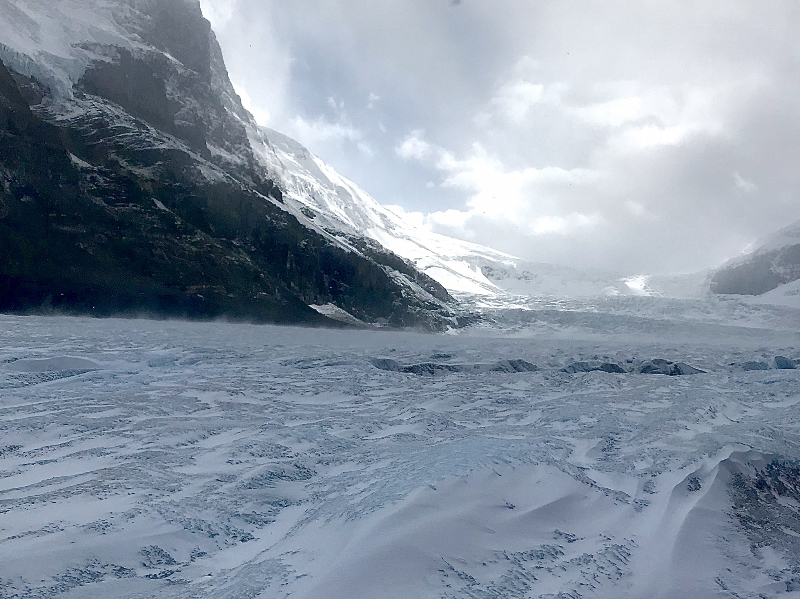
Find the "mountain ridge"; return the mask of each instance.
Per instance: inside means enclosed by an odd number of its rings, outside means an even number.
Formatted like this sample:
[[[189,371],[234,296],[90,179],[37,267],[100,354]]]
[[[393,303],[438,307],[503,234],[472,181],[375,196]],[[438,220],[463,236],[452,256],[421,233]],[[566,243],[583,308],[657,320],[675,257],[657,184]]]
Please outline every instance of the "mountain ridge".
[[[16,163],[11,155],[0,155],[4,176],[4,238],[18,240],[5,248],[3,277],[15,293],[6,293],[0,307],[18,310],[47,306],[92,313],[101,302],[106,313],[141,311],[187,316],[318,322],[331,321],[310,307],[331,304],[370,324],[440,329],[459,325],[447,290],[393,252],[360,236],[347,240],[301,222],[284,206],[283,192],[256,161],[247,132],[255,123],[233,90],[215,37],[196,0],[69,0],[56,4],[0,0],[4,13],[0,58],[14,69],[17,92],[33,107],[29,117],[58,130],[61,170],[70,176],[69,202],[54,194],[47,173],[30,182],[31,195],[21,190],[28,165]],[[83,290],[77,300],[72,293],[78,275],[69,276],[69,264],[76,264],[83,278],[97,278],[121,268],[126,275]],[[35,261],[19,261],[30,241],[40,246],[39,260],[60,262],[44,278],[36,273]],[[17,137],[16,142],[36,147],[35,139]],[[108,236],[108,227],[122,232],[122,240]],[[36,230],[25,229],[24,222],[42,222]],[[62,203],[51,217],[50,200]],[[206,40],[207,49],[197,53],[198,40]],[[196,266],[205,259],[215,268]],[[6,126],[5,136],[16,135]]]
[[[731,259],[715,271],[710,282],[710,288],[713,293],[723,294],[761,296],[800,279],[800,220],[783,228],[760,240],[755,249],[744,255]]]

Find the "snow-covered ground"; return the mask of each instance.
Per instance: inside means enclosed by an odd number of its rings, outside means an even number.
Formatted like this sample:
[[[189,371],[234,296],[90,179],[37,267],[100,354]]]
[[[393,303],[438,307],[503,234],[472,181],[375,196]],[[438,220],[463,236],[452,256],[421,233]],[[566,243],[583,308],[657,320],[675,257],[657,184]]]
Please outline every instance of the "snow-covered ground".
[[[800,370],[776,369],[776,355],[795,363],[800,357],[800,310],[724,299],[682,301],[648,297],[619,297],[594,300],[522,300],[513,308],[486,307],[482,324],[445,335],[123,320],[0,316],[0,597],[115,598],[367,598],[788,597],[800,594]],[[655,357],[707,371],[682,377],[640,373]],[[603,365],[616,365],[624,373],[580,370]]]
[[[757,303],[781,305],[800,309],[800,278],[798,280],[782,285],[760,296],[753,297],[750,301]]]

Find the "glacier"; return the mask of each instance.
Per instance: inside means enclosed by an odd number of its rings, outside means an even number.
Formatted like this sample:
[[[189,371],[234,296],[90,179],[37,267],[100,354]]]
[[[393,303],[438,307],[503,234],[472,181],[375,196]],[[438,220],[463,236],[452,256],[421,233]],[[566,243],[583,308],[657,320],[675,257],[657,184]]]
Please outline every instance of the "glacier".
[[[481,322],[444,335],[381,331],[339,331],[239,324],[0,315],[0,597],[243,598],[734,597],[790,597],[800,592],[800,369],[784,367],[800,363],[800,314],[796,308],[728,299],[680,300],[652,297],[607,297],[551,302],[538,297],[518,306],[484,307]],[[405,372],[375,367],[380,360],[401,364],[486,365],[522,360],[537,368],[460,368]],[[636,365],[655,359],[687,363],[705,372],[688,376],[648,374]],[[570,365],[601,362],[617,364],[620,372],[582,371]]]

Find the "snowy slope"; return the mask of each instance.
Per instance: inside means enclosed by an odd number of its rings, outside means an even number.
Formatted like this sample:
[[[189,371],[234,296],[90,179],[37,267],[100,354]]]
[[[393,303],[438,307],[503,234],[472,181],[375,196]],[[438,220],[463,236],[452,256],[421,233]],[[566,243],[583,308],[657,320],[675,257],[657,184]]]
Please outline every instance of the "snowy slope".
[[[758,303],[764,303],[788,306],[796,308],[800,308],[800,278],[790,283],[783,284],[778,287],[759,296],[754,297],[751,301]]]
[[[156,0],[0,0],[0,57],[6,65],[22,75],[34,78],[48,90],[42,113],[55,119],[74,118],[88,109],[74,93],[75,87],[89,70],[99,64],[111,63],[119,59],[120,50],[146,62],[153,68],[155,77],[161,76],[167,96],[180,107],[174,117],[177,125],[190,128],[201,123],[207,128],[206,138],[200,147],[190,148],[223,169],[244,167],[249,160],[249,147],[226,127],[225,120],[253,119],[244,109],[228,78],[221,52],[208,22],[203,18],[199,3],[194,0],[172,0],[168,3]],[[200,174],[211,181],[225,178],[225,173],[207,164],[200,169]],[[185,149],[187,140],[175,131],[165,131],[160,134],[179,138],[171,141],[171,147]],[[176,30],[170,31],[159,23],[175,17],[176,9],[187,22],[174,24]],[[194,53],[205,54],[210,63],[209,73],[193,71],[203,70]],[[198,97],[197,77],[207,78],[212,87]],[[208,38],[185,41],[186,34]],[[170,53],[170,49],[180,55],[180,60]]]
[[[479,264],[483,263],[512,268],[521,261],[513,256],[482,246],[437,234],[414,226],[398,215],[382,206],[372,197],[294,140],[276,131],[263,127],[249,126],[248,132],[253,150],[268,174],[281,182],[285,201],[294,214],[309,225],[345,237],[366,235],[384,247],[414,263],[418,268],[442,284],[450,291],[480,294],[498,294],[502,291],[482,274]]]
[[[262,163],[255,158],[247,131],[257,126],[232,88],[220,49],[197,0],[62,0],[55,2],[36,0],[0,1],[0,60],[18,74],[15,85],[38,119],[63,127],[75,143],[76,163],[91,185],[109,187],[97,192],[125,206],[124,218],[128,224],[143,214],[139,228],[123,227],[143,248],[155,241],[153,210],[165,211],[212,237],[231,241],[230,251],[259,266],[262,277],[223,284],[218,279],[184,284],[163,263],[144,270],[145,277],[162,276],[174,283],[181,300],[203,287],[202,302],[213,291],[235,312],[251,299],[261,304],[269,298],[293,297],[307,306],[333,305],[371,324],[444,327],[452,324],[451,298],[443,287],[356,229],[352,235],[334,234],[303,216],[300,227],[283,202],[277,175],[269,177]],[[183,236],[175,242],[189,252],[192,236]],[[112,190],[109,175],[126,179]],[[240,282],[242,295],[230,295],[230,287]],[[104,243],[110,239],[95,236],[91,243]]]
[[[251,115],[242,108],[226,77],[216,77],[223,83],[224,103],[229,116],[246,127],[252,149],[268,177],[280,182],[287,200],[286,207],[307,226],[331,235],[348,248],[354,247],[347,238],[367,237],[411,262],[453,291],[497,294],[500,290],[481,274],[477,261],[506,266],[520,262],[516,258],[487,248],[420,230],[380,205],[371,197],[293,140],[274,131],[257,127]],[[152,53],[155,49],[138,35],[150,18],[148,11],[152,2],[128,2],[124,0],[62,0],[55,2],[32,0],[0,0],[0,56],[7,65],[46,84],[61,101],[57,107],[51,104],[49,116],[62,121],[86,109],[73,102],[73,87],[95,61],[110,61],[108,46],[122,47],[135,53]],[[214,163],[228,165],[246,162],[246,158],[221,145],[208,144]],[[199,173],[211,180],[225,176],[209,163]],[[198,4],[187,0],[187,10],[200,9]],[[168,91],[174,97],[180,96],[179,89],[171,89],[167,80]],[[167,59],[175,60],[166,51],[161,51]]]
[[[115,18],[115,8],[118,3],[101,0],[0,0],[0,56],[7,65],[26,76],[32,76],[51,88],[54,93],[71,98],[73,88],[91,62],[100,58],[91,51],[91,44],[107,44],[132,49],[135,42]]]
[[[584,297],[603,295],[666,295],[680,297],[695,297],[703,294],[706,274],[652,277],[610,272],[590,272],[544,263],[535,263],[477,244],[441,235],[410,223],[402,216],[382,206],[372,197],[296,141],[276,131],[248,123],[248,133],[254,153],[270,177],[280,181],[288,209],[309,226],[318,227],[334,235],[347,237],[365,235],[407,260],[452,292],[480,297],[510,300],[511,296],[524,295]]]
[[[729,260],[724,266],[734,266],[746,262],[752,257],[798,245],[800,245],[800,220],[768,235],[764,237],[755,243],[756,249],[749,253]]]

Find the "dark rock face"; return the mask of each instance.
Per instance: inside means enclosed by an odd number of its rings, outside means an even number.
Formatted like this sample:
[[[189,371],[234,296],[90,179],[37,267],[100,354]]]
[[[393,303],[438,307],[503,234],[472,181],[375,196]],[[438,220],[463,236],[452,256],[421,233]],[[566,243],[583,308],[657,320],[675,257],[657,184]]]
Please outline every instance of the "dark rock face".
[[[363,254],[373,259],[377,262],[385,265],[401,273],[417,284],[437,299],[446,302],[451,300],[448,292],[441,284],[422,272],[418,270],[400,257],[379,246],[376,242],[366,239],[353,239],[351,241],[356,248],[360,250]]]
[[[184,0],[149,0],[145,2],[138,2],[140,9],[152,18],[144,21],[145,25],[141,30],[143,40],[159,49],[167,52],[188,68],[198,73],[210,82],[211,72],[212,46],[208,43],[212,34],[210,24],[203,16],[198,3]]]
[[[98,62],[82,77],[78,87],[83,92],[105,98],[125,109],[130,115],[186,142],[191,148],[206,158],[212,157],[206,145],[203,127],[198,124],[176,121],[176,116],[181,108],[180,103],[168,97],[165,83],[144,60],[135,58],[128,50],[111,48],[107,51],[117,55],[112,62]]]
[[[527,361],[518,359],[502,360],[493,364],[456,364],[433,362],[404,365],[392,358],[375,358],[370,361],[377,368],[385,371],[432,376],[454,373],[476,374],[491,373],[515,373],[540,372],[539,367]],[[671,376],[682,376],[706,373],[705,371],[682,362],[676,362],[660,359],[641,361],[631,359],[626,361],[631,365],[629,371],[615,362],[587,361],[576,361],[563,368],[553,367],[553,372],[572,374],[602,372],[613,374],[653,374]],[[741,363],[730,363],[727,368],[731,372],[743,372],[771,370],[770,365],[765,362],[754,360]],[[775,356],[775,365],[776,369],[796,369],[797,361],[781,356]],[[433,358],[450,359],[449,354],[434,354]]]
[[[0,220],[0,310],[25,311],[47,309],[102,315],[137,313],[206,318],[225,316],[261,321],[329,324],[276,279],[265,275],[247,255],[229,241],[211,237],[175,215],[160,210],[135,176],[109,161],[109,167],[77,168],[67,148],[82,140],[74,132],[46,124],[29,110],[8,70],[0,63]]]
[[[638,373],[649,374],[670,374],[670,367],[673,363],[663,359],[652,359],[654,360],[647,361],[641,364],[638,369]]]
[[[101,315],[144,314],[195,318],[227,317],[252,321],[342,326],[309,308],[308,304],[335,304],[365,322],[437,330],[458,324],[446,304],[452,300],[443,288],[394,254],[366,243],[352,251],[307,227],[281,208],[282,191],[257,168],[242,120],[250,118],[233,90],[211,29],[194,0],[135,0],[119,16],[150,48],[91,47],[100,59],[88,67],[72,98],[54,97],[46,87],[0,66],[0,311],[53,310]]]
[[[479,365],[469,365],[471,366],[430,363],[419,364],[403,367],[401,371],[405,373],[420,375],[425,375],[432,376],[440,374],[453,373],[459,373],[466,372],[471,370],[477,372],[479,371]]]
[[[744,362],[741,366],[742,370],[747,371],[752,371],[769,370],[770,367],[767,363],[758,361],[750,361]]]
[[[624,369],[617,364],[613,363],[604,363],[599,366],[598,370],[608,373],[621,374],[627,373]]]
[[[800,245],[786,252],[787,256],[780,256],[776,253],[759,256],[744,264],[718,271],[713,277],[711,283],[711,292],[719,294],[760,295],[798,278],[794,273],[782,273],[775,268],[775,263],[781,257],[792,261],[792,257],[800,265]]]
[[[702,374],[706,372],[704,371],[681,362],[679,362],[674,365],[674,372],[669,374],[681,375],[685,375]]]
[[[510,360],[503,360],[494,365],[491,370],[494,372],[507,372],[511,373],[516,372],[534,372],[538,371],[538,367],[532,363],[519,359],[512,359]]]
[[[385,358],[377,358],[370,361],[377,368],[382,370],[398,372],[402,371],[402,367],[396,360]]]

